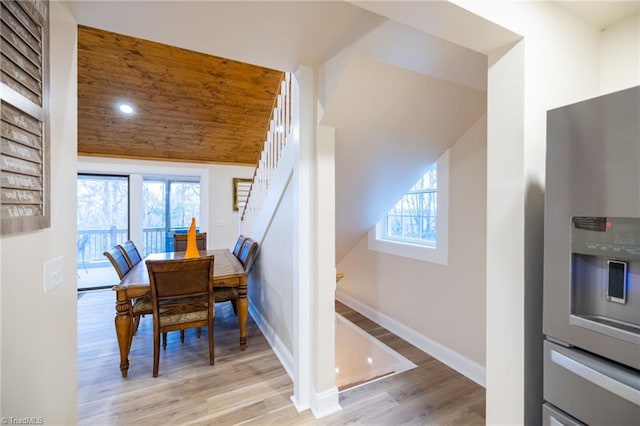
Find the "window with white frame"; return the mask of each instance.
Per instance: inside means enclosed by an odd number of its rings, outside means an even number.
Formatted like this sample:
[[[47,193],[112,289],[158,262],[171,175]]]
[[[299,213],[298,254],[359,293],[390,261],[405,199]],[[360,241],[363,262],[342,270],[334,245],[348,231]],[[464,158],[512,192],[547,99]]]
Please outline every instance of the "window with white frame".
[[[436,246],[437,240],[437,163],[433,163],[411,189],[390,209],[385,218],[384,239],[402,241],[417,244]]]
[[[369,234],[369,249],[380,252],[434,263],[447,264],[448,240],[448,206],[449,152],[447,151],[432,165],[428,168],[423,176],[404,195],[389,211],[385,216]]]

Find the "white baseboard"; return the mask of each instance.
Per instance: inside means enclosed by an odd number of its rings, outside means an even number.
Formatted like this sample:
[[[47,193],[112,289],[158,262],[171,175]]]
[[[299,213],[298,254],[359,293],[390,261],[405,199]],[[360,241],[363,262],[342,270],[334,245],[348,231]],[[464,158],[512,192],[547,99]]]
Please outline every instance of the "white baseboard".
[[[305,404],[300,402],[296,397],[296,395],[291,395],[290,399],[294,407],[298,413],[300,413],[309,409],[309,404]]]
[[[270,325],[266,321],[259,312],[255,309],[251,303],[249,305],[249,312],[274,352],[280,361],[288,375],[293,381],[293,355],[288,351],[286,347]]]
[[[356,299],[336,289],[335,295],[336,299],[392,332],[421,350],[462,374],[480,385],[486,388],[486,369],[479,364],[454,351],[447,347],[419,333],[413,329],[386,315],[381,313]]]
[[[339,393],[338,388],[334,386],[334,387],[326,391],[319,393],[315,392],[310,401],[311,411],[316,419],[329,415],[341,410],[342,408],[339,404]]]

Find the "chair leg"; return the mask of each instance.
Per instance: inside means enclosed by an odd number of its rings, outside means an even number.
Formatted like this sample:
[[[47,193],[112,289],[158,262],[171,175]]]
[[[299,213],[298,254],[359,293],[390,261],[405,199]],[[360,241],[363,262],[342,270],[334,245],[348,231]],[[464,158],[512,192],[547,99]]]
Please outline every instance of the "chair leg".
[[[133,321],[133,334],[134,336],[137,332],[139,326],[140,320],[140,315],[135,315]]]
[[[197,327],[196,334],[197,332],[197,338],[201,338],[201,327]]]
[[[208,337],[209,348],[210,360],[210,365],[214,365],[214,341],[213,337],[214,331],[213,322],[214,324],[214,319],[212,319],[210,326],[209,324]]]
[[[167,341],[167,332],[165,332],[162,334],[163,342],[163,349],[165,349],[166,351]]]
[[[160,333],[155,331],[154,336],[154,350],[153,371],[153,377],[157,377],[158,375],[159,363],[159,355],[160,337]],[[167,333],[162,334],[166,336],[166,334]],[[166,337],[165,338],[165,344],[166,342]]]
[[[185,331],[186,330],[180,330],[180,335],[181,343],[184,343]]]
[[[235,315],[237,316],[237,304],[235,299],[232,299],[231,301],[233,310]]]

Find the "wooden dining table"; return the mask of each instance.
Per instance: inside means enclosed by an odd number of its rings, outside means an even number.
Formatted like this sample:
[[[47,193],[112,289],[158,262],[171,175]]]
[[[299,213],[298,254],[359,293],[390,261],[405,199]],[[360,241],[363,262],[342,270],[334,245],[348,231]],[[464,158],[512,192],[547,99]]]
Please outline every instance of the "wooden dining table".
[[[185,252],[151,253],[132,268],[113,289],[116,293],[116,308],[115,327],[120,353],[120,368],[122,377],[127,377],[129,365],[128,357],[130,350],[134,331],[133,324],[132,301],[136,299],[150,294],[150,288],[148,271],[145,260],[156,260],[183,259]],[[238,292],[237,311],[240,333],[240,349],[244,350],[246,346],[246,325],[248,313],[247,284],[247,275],[240,261],[227,249],[200,250],[200,255],[205,256],[214,255],[214,278],[211,284],[215,287],[236,287]]]

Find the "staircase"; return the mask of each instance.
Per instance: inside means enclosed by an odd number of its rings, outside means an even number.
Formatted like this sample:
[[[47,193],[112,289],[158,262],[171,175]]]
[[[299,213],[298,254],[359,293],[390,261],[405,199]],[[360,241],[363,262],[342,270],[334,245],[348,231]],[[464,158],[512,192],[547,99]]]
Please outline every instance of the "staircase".
[[[297,129],[297,84],[291,73],[284,73],[272,113],[261,156],[256,167],[245,205],[240,214],[240,232],[245,235],[251,235],[254,240],[260,242],[264,233],[259,230],[259,223],[268,219],[273,212],[265,210],[264,206],[268,203],[268,199],[278,195],[271,195],[269,191],[280,167],[283,155],[287,150],[287,144],[293,128]]]

